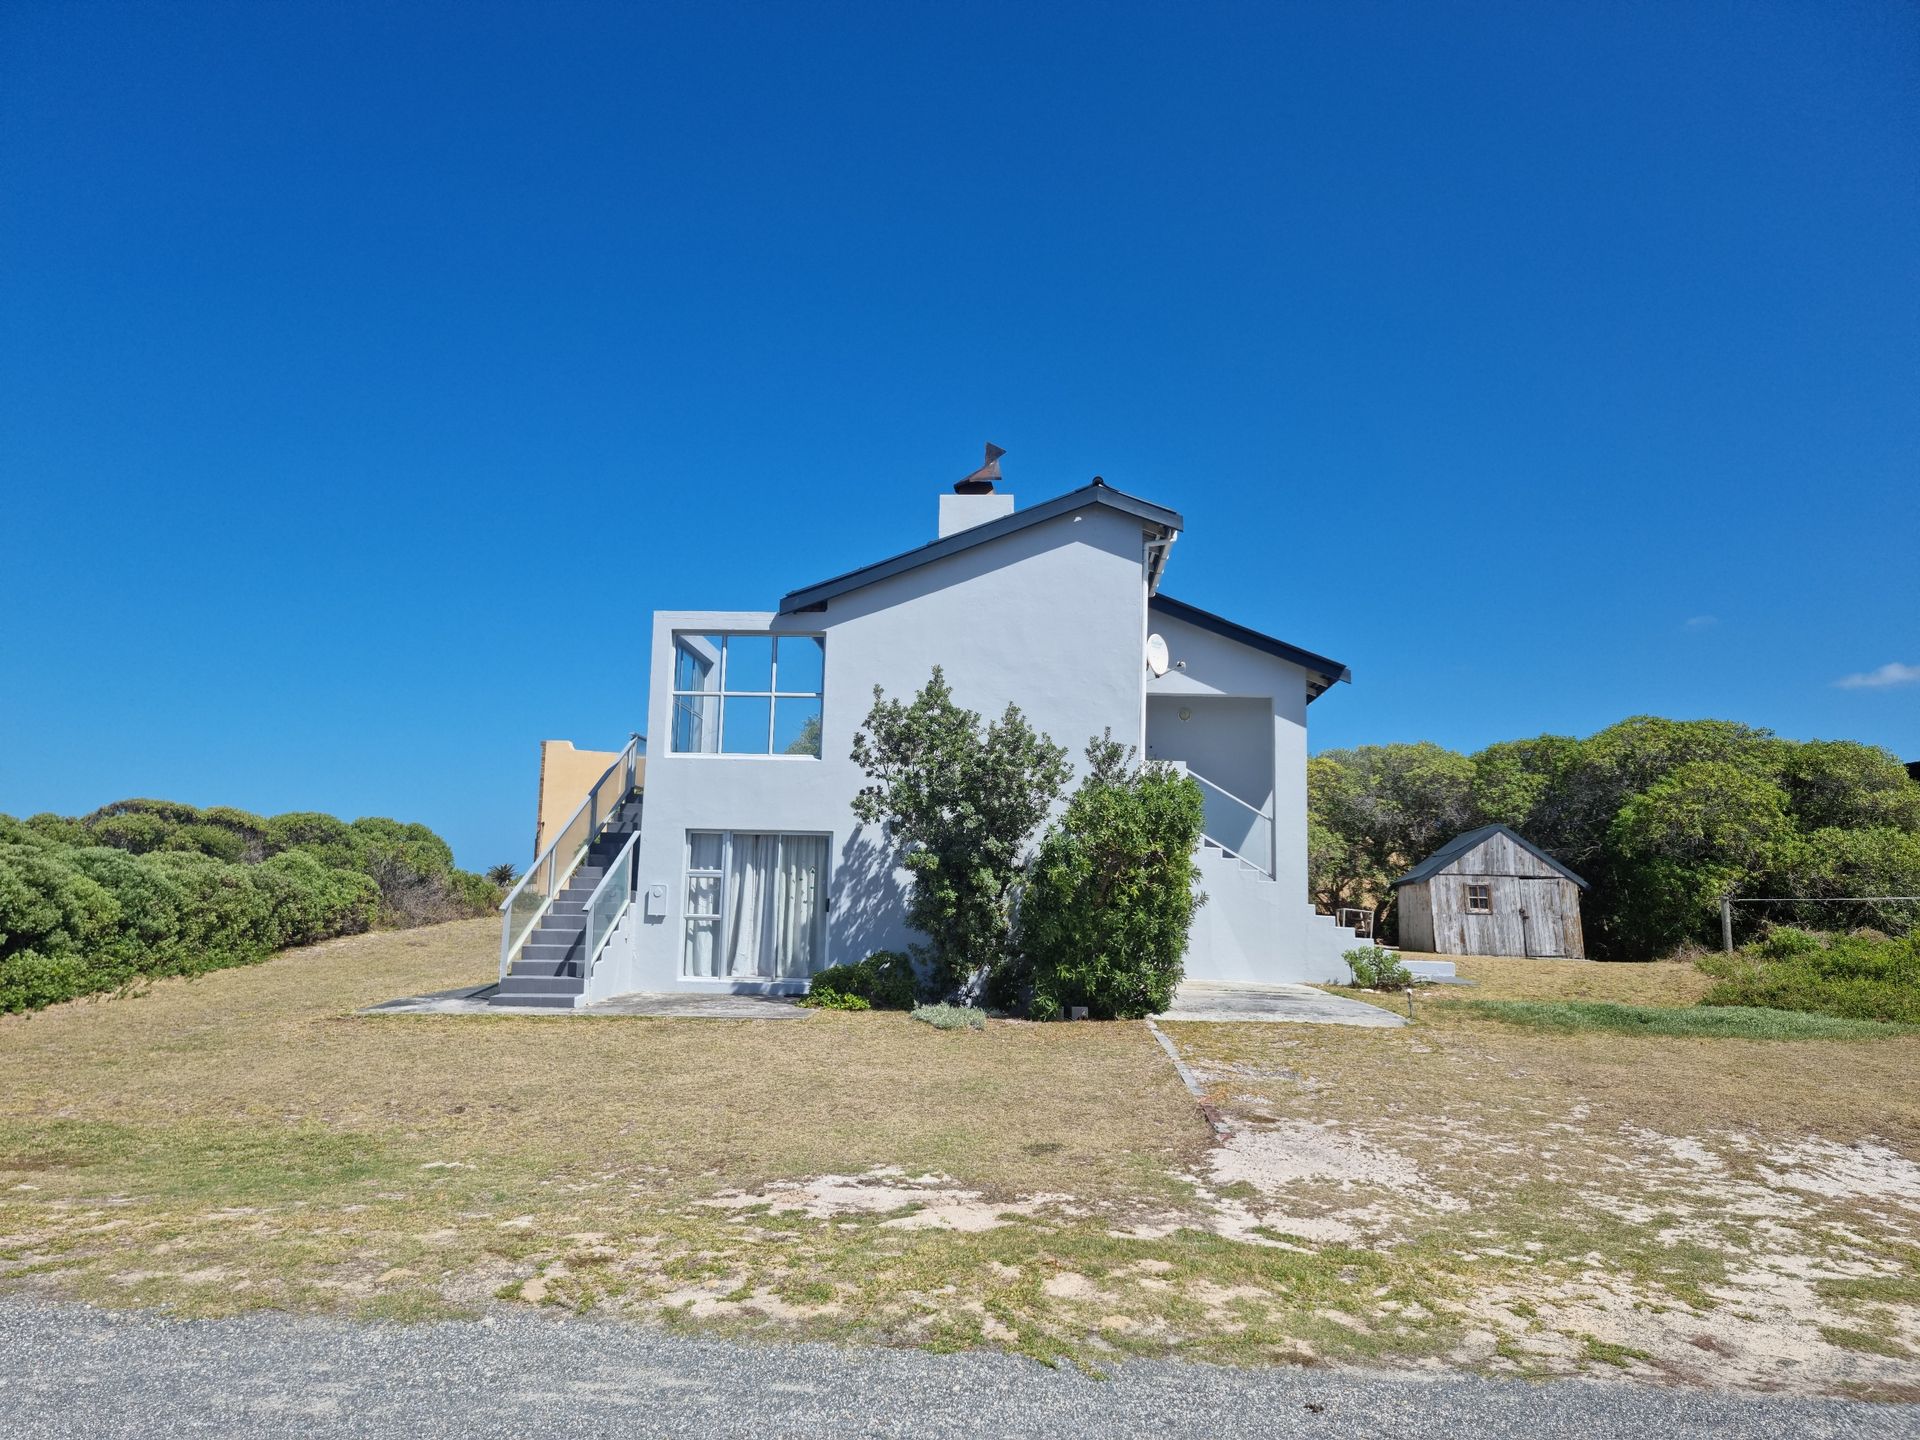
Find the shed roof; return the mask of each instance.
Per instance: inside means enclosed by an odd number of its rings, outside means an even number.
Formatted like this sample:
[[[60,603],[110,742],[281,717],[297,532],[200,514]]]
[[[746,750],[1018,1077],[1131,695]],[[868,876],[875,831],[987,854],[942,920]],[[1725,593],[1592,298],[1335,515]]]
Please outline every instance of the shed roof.
[[[1185,527],[1181,514],[1097,482],[1054,499],[951,534],[922,546],[784,595],[778,609],[782,615],[819,607],[838,596],[1078,510],[1098,505],[1132,515],[1151,525],[1176,533]]]
[[[1308,703],[1336,683],[1351,682],[1351,670],[1342,663],[1303,649],[1161,593],[1152,597],[1149,603],[1149,613],[1160,613],[1246,646],[1289,661],[1308,670],[1311,678],[1308,689]]]
[[[1404,875],[1392,881],[1392,888],[1427,879],[1455,860],[1468,853],[1497,834],[1506,836],[1549,867],[1584,890],[1590,888],[1587,882],[1549,854],[1506,825],[1495,823],[1463,834],[1446,843]]]

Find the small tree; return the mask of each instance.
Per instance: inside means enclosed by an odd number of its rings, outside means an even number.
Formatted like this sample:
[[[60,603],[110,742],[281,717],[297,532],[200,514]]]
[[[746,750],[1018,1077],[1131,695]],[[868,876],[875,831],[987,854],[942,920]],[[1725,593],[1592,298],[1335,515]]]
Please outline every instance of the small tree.
[[[1087,746],[1088,772],[1060,819],[1044,837],[1021,901],[1020,923],[1023,955],[1032,987],[1031,1014],[1038,1019],[1056,1018],[1071,1006],[1084,1006],[1097,1018],[1136,1018],[1166,1010],[1183,972],[1183,960],[1194,910],[1205,899],[1193,889],[1199,873],[1192,857],[1203,826],[1203,797],[1197,782],[1164,765],[1135,766],[1133,749],[1112,740],[1110,733]]]
[[[505,862],[489,867],[484,873],[488,882],[503,889],[512,885],[518,877],[517,867],[511,862]]]
[[[942,994],[961,988],[1008,952],[1012,892],[1028,840],[1064,786],[1069,770],[1064,749],[1033,730],[1015,705],[983,730],[980,715],[957,705],[938,665],[911,704],[888,699],[876,685],[872,710],[853,740],[852,758],[872,780],[853,800],[853,812],[861,822],[882,824],[912,882],[907,919],[929,942],[914,953],[927,964],[929,982]]]

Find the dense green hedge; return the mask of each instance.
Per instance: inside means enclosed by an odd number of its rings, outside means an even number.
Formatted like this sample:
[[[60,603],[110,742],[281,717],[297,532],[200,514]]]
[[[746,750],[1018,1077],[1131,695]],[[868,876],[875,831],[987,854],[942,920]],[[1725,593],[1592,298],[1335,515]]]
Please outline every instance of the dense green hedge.
[[[1740,1006],[1809,1012],[1851,1019],[1920,1024],[1920,934],[1895,939],[1867,933],[1823,935],[1781,926],[1734,956],[1709,956],[1698,965],[1719,980],[1701,1003],[1713,1006]]]
[[[265,818],[227,807],[200,808],[169,801],[128,799],[79,818],[41,814],[22,821],[0,814],[0,1011],[19,1011],[125,986],[144,977],[192,974],[257,961],[277,950],[384,925],[410,925],[485,913],[499,900],[498,887],[454,866],[451,851],[431,830],[374,816],[349,823],[323,814],[297,813]]]

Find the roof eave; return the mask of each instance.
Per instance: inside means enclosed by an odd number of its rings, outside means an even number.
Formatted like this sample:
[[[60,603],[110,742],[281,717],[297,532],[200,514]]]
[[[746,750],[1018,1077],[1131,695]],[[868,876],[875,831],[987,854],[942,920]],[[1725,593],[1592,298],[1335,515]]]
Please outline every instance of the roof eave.
[[[1172,535],[1184,529],[1184,518],[1177,512],[1100,484],[1086,486],[1035,506],[947,535],[927,544],[784,595],[777,610],[781,615],[822,608],[834,598],[1035,525],[1092,506],[1101,506],[1129,514]]]
[[[1303,649],[1160,592],[1152,597],[1149,608],[1158,607],[1174,618],[1298,665],[1323,682],[1317,689],[1309,683],[1308,703],[1337,683],[1351,683],[1351,669],[1342,663]]]

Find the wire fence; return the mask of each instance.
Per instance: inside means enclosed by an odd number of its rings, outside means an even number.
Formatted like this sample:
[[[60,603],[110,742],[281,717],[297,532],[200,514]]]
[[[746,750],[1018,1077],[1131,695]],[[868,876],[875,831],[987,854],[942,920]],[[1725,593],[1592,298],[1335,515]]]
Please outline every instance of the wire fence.
[[[1851,931],[1865,929],[1902,937],[1914,933],[1916,919],[1920,919],[1920,896],[1789,897],[1724,897],[1721,902],[1721,929],[1723,949],[1728,953],[1772,927],[1787,925],[1814,931]]]

